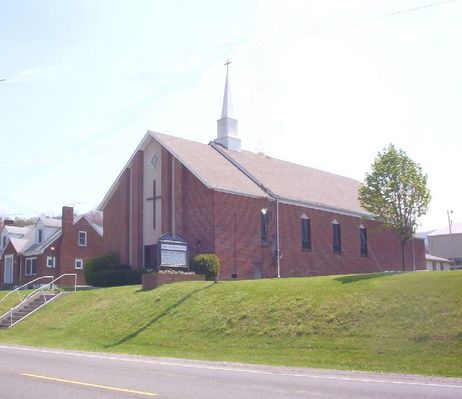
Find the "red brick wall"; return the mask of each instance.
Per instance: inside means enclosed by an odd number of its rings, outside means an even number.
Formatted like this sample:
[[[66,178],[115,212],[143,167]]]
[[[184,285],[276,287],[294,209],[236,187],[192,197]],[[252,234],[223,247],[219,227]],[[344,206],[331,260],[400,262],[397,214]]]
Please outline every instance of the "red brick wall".
[[[237,278],[254,278],[254,263],[261,263],[262,277],[274,277],[276,268],[272,254],[272,242],[262,245],[260,231],[260,209],[268,207],[268,199],[259,199],[218,192],[214,194],[216,224],[215,229],[215,251],[221,261],[220,278],[227,279],[231,278],[232,274],[237,274]]]
[[[255,278],[255,264],[260,265],[262,277],[273,277],[277,274],[275,254],[276,244],[276,201],[213,191],[204,186],[190,171],[175,160],[175,230],[187,240],[191,254],[214,252],[220,257],[222,264],[220,278],[229,280],[234,273],[239,278]],[[383,270],[401,270],[400,249],[399,241],[392,231],[383,229],[378,222],[294,205],[280,204],[280,222],[281,276],[297,276],[371,272]],[[104,219],[106,247],[119,253],[123,262],[128,258],[128,201],[126,193],[131,191],[133,208],[131,229],[132,267],[141,267],[143,250],[142,241],[142,152],[138,152],[130,166],[132,177],[122,177],[118,188],[106,206]],[[162,233],[172,233],[172,155],[162,147]],[[301,249],[300,218],[304,212],[310,218],[312,246],[311,250]],[[342,251],[340,255],[332,252],[332,222],[334,217],[341,225]],[[267,243],[262,244],[260,233],[260,210],[267,207],[270,211]],[[362,223],[368,230],[368,256],[360,256],[359,227]],[[414,247],[417,268],[425,268],[423,240],[415,240]],[[409,271],[413,264],[412,244],[408,244],[406,254]]]
[[[119,255],[121,263],[125,264],[129,264],[129,211],[130,187],[130,169],[126,169],[119,179],[118,186],[109,200],[104,210],[103,227],[104,225],[104,245],[106,253],[114,252]]]
[[[381,223],[350,216],[285,204],[279,204],[280,224],[280,249],[281,253],[280,270],[282,277],[352,273],[367,273],[388,270],[401,270],[401,256],[400,243],[395,233],[389,229],[385,229]],[[235,272],[238,278],[254,278],[254,264],[260,264],[262,277],[275,277],[277,272],[275,253],[276,245],[276,203],[272,201],[216,192],[214,196],[215,200],[215,251],[220,258],[222,263],[220,278],[229,279]],[[300,219],[304,212],[311,219],[311,250],[302,249]],[[268,208],[270,212],[268,230],[268,243],[262,244],[260,232],[260,213],[262,208]],[[340,223],[342,250],[340,254],[334,253],[332,245],[332,222],[335,218]],[[417,269],[425,269],[425,254],[423,240],[414,240],[414,250]],[[368,236],[368,256],[361,256],[359,230],[361,224],[367,228]],[[412,243],[408,243],[406,250],[407,270],[413,270],[413,252]]]
[[[85,262],[90,258],[97,256],[103,255],[105,251],[103,239],[88,222],[85,218],[82,218],[68,230],[63,229],[63,234],[60,247],[59,248],[59,255],[57,269],[59,275],[67,273],[77,273],[77,284],[85,284],[84,271],[79,269],[75,269],[75,259],[81,259]],[[87,246],[78,246],[78,235],[79,231],[85,231],[87,234]],[[46,254],[44,254],[45,259],[44,260],[46,263]]]
[[[143,267],[143,200],[144,196],[143,189],[143,151],[138,151],[135,155],[130,166],[131,172],[131,182],[130,186],[131,192],[131,223],[130,227],[131,241],[131,255],[130,264],[133,268],[138,269]]]
[[[329,274],[378,272],[382,270],[401,270],[401,249],[399,240],[395,233],[389,229],[385,229],[381,223],[350,216],[290,205],[280,204],[280,245],[282,254],[281,267],[282,276],[322,275]],[[309,217],[311,225],[312,250],[301,249],[301,237],[300,218],[304,212]],[[339,255],[333,252],[332,243],[332,222],[334,218],[340,223],[342,251]],[[360,246],[359,227],[362,223],[367,228],[368,240],[368,256],[360,256]],[[422,240],[415,240],[416,265],[421,269],[425,267],[425,254]],[[406,253],[408,267],[410,271],[413,264],[412,245],[408,244]]]
[[[200,253],[213,253],[215,249],[214,235],[215,231],[214,204],[213,191],[204,186],[191,172],[182,166],[180,170],[181,174],[181,186],[182,198],[177,200],[176,206],[181,208],[181,212],[177,212],[177,232],[183,236],[188,243],[190,254],[193,255]]]

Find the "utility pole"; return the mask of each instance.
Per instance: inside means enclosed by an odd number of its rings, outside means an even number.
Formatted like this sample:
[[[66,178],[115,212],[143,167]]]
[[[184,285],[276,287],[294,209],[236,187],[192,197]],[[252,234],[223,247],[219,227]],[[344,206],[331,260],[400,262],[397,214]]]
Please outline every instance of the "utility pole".
[[[453,212],[453,210],[448,210],[447,213],[449,230],[450,240],[450,244],[452,256],[453,265],[453,269],[455,269],[455,256],[453,240],[452,229],[452,223],[451,216],[450,216]]]

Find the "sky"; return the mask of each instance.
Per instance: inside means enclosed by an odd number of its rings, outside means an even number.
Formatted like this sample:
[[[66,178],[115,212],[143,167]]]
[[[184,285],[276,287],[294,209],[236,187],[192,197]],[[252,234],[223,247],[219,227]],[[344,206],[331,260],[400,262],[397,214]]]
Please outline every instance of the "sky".
[[[96,208],[148,129],[204,143],[216,139],[216,120],[220,118],[227,59],[231,60],[230,75],[234,108],[244,149],[354,178],[362,182],[377,153],[391,143],[402,149],[427,173],[432,199],[427,215],[420,219],[422,231],[447,226],[447,210],[453,210],[453,222],[462,222],[460,155],[462,147],[462,0],[349,0],[221,1],[91,0],[0,0],[0,80],[0,116],[0,217],[60,215],[62,205],[73,205],[79,214]]]

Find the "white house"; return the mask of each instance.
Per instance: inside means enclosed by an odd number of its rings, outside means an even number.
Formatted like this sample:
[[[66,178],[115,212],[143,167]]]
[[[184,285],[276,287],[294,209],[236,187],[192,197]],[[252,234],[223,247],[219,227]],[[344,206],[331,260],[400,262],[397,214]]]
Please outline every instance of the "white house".
[[[443,258],[428,254],[426,254],[426,269],[429,271],[447,270],[451,270],[452,265],[453,263],[451,260]]]
[[[451,225],[451,232],[448,226],[430,233],[427,238],[428,240],[428,253],[429,253],[435,256],[447,259],[454,260],[455,268],[462,268],[462,223],[455,223]]]

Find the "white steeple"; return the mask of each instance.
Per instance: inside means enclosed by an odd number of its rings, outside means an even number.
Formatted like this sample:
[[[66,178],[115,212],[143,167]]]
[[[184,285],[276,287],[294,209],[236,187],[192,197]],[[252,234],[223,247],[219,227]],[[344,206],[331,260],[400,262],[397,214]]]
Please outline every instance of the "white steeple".
[[[241,151],[241,140],[237,137],[238,131],[238,121],[234,117],[229,79],[229,68],[230,60],[225,63],[227,69],[222,110],[221,118],[217,122],[217,139],[214,141],[228,149],[235,151]]]
[[[227,69],[225,86],[221,117],[224,118],[228,117],[231,118],[234,116],[232,103],[231,90],[229,83],[229,68],[230,60],[225,63]]]

